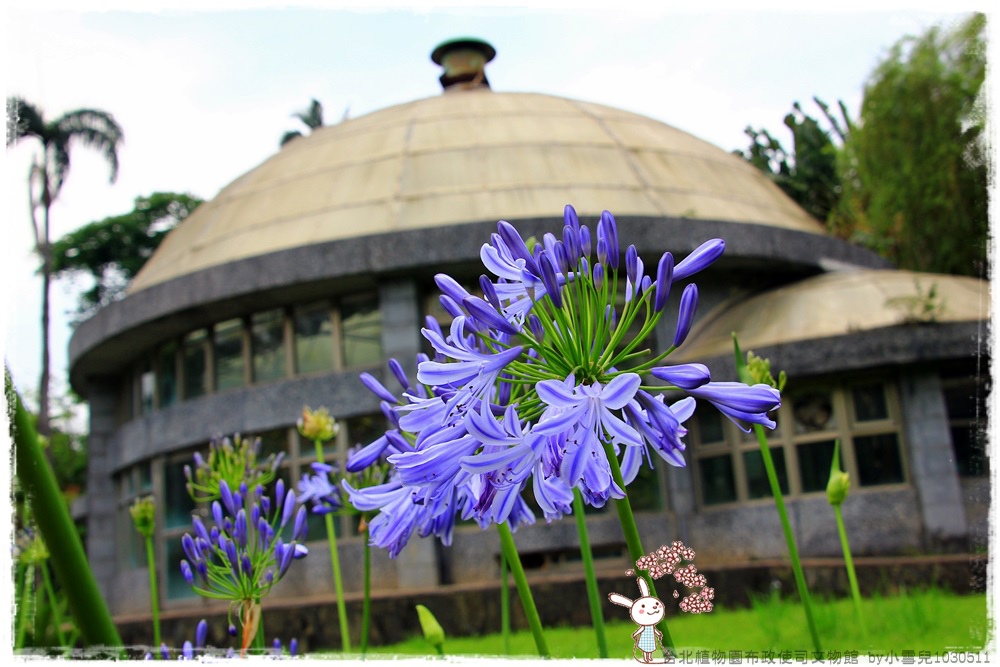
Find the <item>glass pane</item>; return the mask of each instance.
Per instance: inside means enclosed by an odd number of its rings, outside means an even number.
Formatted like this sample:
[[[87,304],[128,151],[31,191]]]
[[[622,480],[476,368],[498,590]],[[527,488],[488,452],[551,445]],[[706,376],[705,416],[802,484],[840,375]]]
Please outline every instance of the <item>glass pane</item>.
[[[704,445],[724,442],[723,416],[716,410],[711,408],[697,412],[696,417],[698,421],[698,430],[700,438],[699,444]]]
[[[160,408],[165,408],[175,403],[177,399],[177,381],[176,354],[177,346],[175,342],[170,342],[161,348],[158,355],[158,361],[159,365],[157,379],[158,400]]]
[[[154,401],[156,378],[152,368],[151,362],[147,361],[141,369],[139,377],[140,403],[142,414],[148,414],[152,412],[154,408]]]
[[[138,466],[139,484],[138,490],[140,494],[148,494],[152,492],[152,480],[151,469],[148,464],[141,464]]]
[[[644,462],[635,479],[628,487],[628,496],[632,508],[637,511],[653,511],[661,509],[661,501],[659,477],[658,471]]]
[[[207,388],[207,356],[206,352],[207,340],[207,330],[199,330],[188,335],[184,342],[184,399],[190,399],[205,395]]]
[[[243,336],[242,331],[242,321],[238,318],[217,324],[214,329],[214,339],[216,390],[219,391],[244,386],[244,369],[242,349]]]
[[[952,426],[951,431],[952,442],[955,455],[956,468],[959,475],[964,477],[985,475],[988,471],[984,443],[984,436],[975,425]]]
[[[316,371],[331,370],[333,367],[332,324],[329,305],[321,303],[296,308],[293,315],[296,373],[308,373]]]
[[[884,389],[880,382],[851,388],[853,399],[855,418],[858,422],[883,420],[889,418]]]
[[[254,381],[258,382],[283,378],[285,374],[284,321],[283,310],[279,309],[255,314],[252,319],[252,345]]]
[[[830,392],[816,392],[793,398],[793,410],[795,421],[795,432],[799,434],[834,429],[837,425]]]
[[[860,485],[865,486],[884,484],[902,483],[904,479],[897,436],[894,432],[870,436],[857,436],[853,438],[855,453],[860,480]]]
[[[733,502],[737,499],[731,456],[727,455],[699,459],[703,500],[705,505]]]
[[[743,452],[745,470],[747,478],[748,490],[748,498],[753,499],[772,496],[771,488],[760,449]],[[789,491],[789,487],[783,447],[771,447],[770,452],[782,494],[787,495]]]
[[[343,357],[345,367],[350,367],[382,364],[383,359],[381,337],[382,329],[382,321],[377,299],[371,298],[364,300],[346,302],[340,307],[343,339]]]
[[[180,561],[186,558],[181,542],[182,533],[165,538],[166,556],[166,595],[168,599],[192,598],[197,595],[185,580],[180,570]]]
[[[146,566],[146,558],[144,537],[140,535],[134,526],[129,509],[131,501],[127,505],[118,511],[118,523],[121,533],[125,538],[119,542],[118,563],[120,568],[138,568]]]
[[[803,493],[825,491],[829,480],[835,442],[831,440],[821,442],[799,445],[796,450]]]
[[[281,452],[285,452],[286,458],[290,453],[288,435],[288,429],[283,428],[264,432],[253,437],[259,437],[261,441],[260,453],[258,459],[262,461],[267,459],[268,456]]]
[[[976,390],[975,381],[971,378],[967,381],[959,382],[951,381],[944,385],[944,395],[949,419],[974,419],[977,415]]]
[[[163,509],[165,528],[172,528],[189,527],[191,523],[191,513],[196,507],[188,492],[186,486],[187,481],[183,469],[184,465],[192,463],[189,459],[169,463],[164,466],[164,485],[166,500]]]
[[[343,422],[346,426],[348,448],[351,449],[359,445],[364,446],[383,436],[387,428],[386,418],[381,413],[349,417]]]

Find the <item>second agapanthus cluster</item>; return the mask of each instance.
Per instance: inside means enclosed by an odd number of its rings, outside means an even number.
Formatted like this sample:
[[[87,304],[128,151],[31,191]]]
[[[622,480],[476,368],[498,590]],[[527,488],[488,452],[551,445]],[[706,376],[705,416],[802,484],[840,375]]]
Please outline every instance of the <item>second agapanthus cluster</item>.
[[[481,296],[472,294],[447,274],[436,275],[443,307],[453,318],[446,330],[431,317],[422,331],[435,356],[418,356],[417,385],[413,385],[394,359],[389,365],[403,391],[397,396],[369,374],[362,374],[362,382],[382,400],[383,411],[393,428],[348,460],[348,470],[357,470],[386,455],[393,469],[388,483],[365,490],[345,485],[355,508],[381,512],[370,524],[372,542],[396,555],[412,534],[437,536],[448,543],[456,516],[487,524],[508,522],[511,527],[535,521],[523,494],[529,489],[548,521],[570,512],[575,488],[591,506],[601,507],[610,499],[621,499],[643,464],[652,465],[654,454],[673,466],[684,466],[684,422],[693,415],[697,399],[705,400],[746,430],[751,423],[775,427],[768,414],[780,404],[780,393],[771,386],[712,381],[706,366],[699,364],[667,365],[663,361],[686,340],[699,302],[695,283],[684,284],[672,343],[657,354],[646,344],[667,307],[672,288],[711,265],[725,250],[722,239],[709,240],[677,264],[670,252],[663,253],[650,273],[633,245],[621,252],[615,218],[605,210],[593,234],[567,205],[561,237],[546,233],[531,249],[515,228],[502,220],[480,257],[493,276],[480,277]]]

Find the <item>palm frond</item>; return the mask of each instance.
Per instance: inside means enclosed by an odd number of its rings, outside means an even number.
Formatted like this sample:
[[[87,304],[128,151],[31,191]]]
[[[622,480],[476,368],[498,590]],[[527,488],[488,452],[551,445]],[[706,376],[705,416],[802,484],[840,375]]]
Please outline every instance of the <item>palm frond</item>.
[[[78,140],[85,145],[101,152],[110,166],[110,182],[116,181],[119,164],[117,152],[124,140],[123,131],[112,115],[104,111],[91,109],[81,109],[66,113],[57,120],[56,124],[62,134],[67,137],[67,146],[70,140]]]
[[[45,124],[40,110],[20,97],[11,96],[7,98],[7,124],[6,145],[9,147],[16,143],[21,137],[30,136],[41,138],[45,132]]]
[[[297,138],[303,136],[301,132],[292,130],[285,133],[282,137],[280,141],[280,146],[283,147],[288,143]]]

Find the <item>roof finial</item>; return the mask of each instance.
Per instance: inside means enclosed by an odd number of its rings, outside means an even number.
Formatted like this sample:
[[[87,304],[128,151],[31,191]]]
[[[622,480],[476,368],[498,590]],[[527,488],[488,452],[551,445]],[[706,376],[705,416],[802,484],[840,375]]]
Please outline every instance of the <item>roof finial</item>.
[[[444,42],[436,47],[431,55],[431,60],[445,69],[439,79],[445,91],[490,88],[485,72],[485,65],[495,57],[496,51],[489,43],[475,38],[460,38]]]

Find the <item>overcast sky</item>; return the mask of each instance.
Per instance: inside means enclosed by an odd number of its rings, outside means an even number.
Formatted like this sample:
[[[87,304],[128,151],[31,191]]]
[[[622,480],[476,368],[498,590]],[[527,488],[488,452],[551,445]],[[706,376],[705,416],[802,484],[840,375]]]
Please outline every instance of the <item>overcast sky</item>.
[[[942,1],[837,3],[837,13],[790,11],[787,1],[745,10],[731,3],[701,2],[699,10],[652,10],[617,1],[614,12],[578,3],[544,9],[422,6],[369,10],[296,8],[274,9],[264,0],[241,6],[189,1],[185,4],[216,7],[212,11],[172,9],[139,12],[115,10],[133,3],[41,3],[36,11],[5,9],[4,50],[6,95],[22,96],[52,118],[72,109],[96,107],[113,113],[125,132],[118,183],[109,185],[107,166],[88,148],[75,147],[69,179],[52,211],[52,239],[92,221],[129,211],[135,198],[157,191],[188,192],[206,199],[277,151],[280,135],[298,126],[290,114],[316,98],[323,103],[327,124],[440,93],[439,68],[428,59],[439,42],[461,36],[476,36],[492,43],[499,53],[487,70],[494,91],[538,92],[607,104],[651,116],[731,151],[746,147],[745,126],[765,127],[787,144],[790,138],[781,121],[796,99],[815,115],[814,94],[832,104],[842,99],[856,116],[866,78],[894,41],[935,24],[949,25],[983,3]],[[40,365],[39,322],[40,284],[32,251],[25,176],[37,145],[27,141],[7,151],[2,189],[5,217],[0,254],[6,280],[0,303],[4,352],[19,388],[35,392]],[[53,288],[52,368],[55,391],[66,388],[69,331],[67,312],[75,308],[73,286],[57,282]]]

